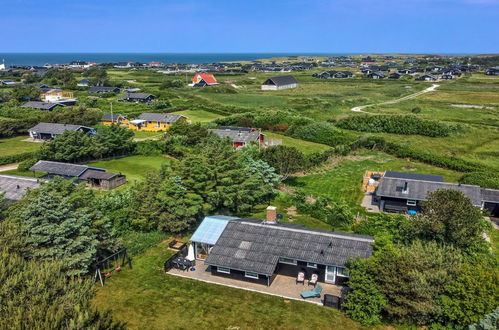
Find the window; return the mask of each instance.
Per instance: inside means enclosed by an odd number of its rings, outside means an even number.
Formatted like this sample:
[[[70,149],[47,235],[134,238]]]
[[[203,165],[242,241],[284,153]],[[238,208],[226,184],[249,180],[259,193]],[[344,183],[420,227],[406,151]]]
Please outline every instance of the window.
[[[230,274],[230,268],[224,267],[217,267],[217,272],[222,273]]]
[[[258,273],[250,272],[245,272],[245,277],[255,279],[259,279],[259,277]]]
[[[280,257],[279,260],[280,263],[295,265],[297,265],[297,260],[286,258],[284,258]]]
[[[348,276],[346,273],[345,268],[340,267],[336,267],[336,270],[337,276],[345,277],[349,277]]]
[[[312,268],[317,268],[317,264],[315,263],[307,263],[307,267]]]
[[[417,203],[416,200],[407,200],[407,205],[410,206],[416,206]]]

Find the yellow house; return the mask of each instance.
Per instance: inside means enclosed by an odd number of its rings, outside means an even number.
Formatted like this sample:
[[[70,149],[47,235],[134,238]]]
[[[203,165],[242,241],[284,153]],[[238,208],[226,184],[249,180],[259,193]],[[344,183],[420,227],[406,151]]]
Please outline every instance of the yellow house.
[[[101,122],[102,124],[107,125],[117,124],[123,126],[129,126],[129,121],[125,116],[118,114],[106,114],[102,117]]]
[[[184,120],[188,119],[185,116],[173,114],[165,113],[142,113],[137,119],[129,121],[129,128],[133,130],[148,131],[165,131],[169,129],[176,121],[180,120]]]

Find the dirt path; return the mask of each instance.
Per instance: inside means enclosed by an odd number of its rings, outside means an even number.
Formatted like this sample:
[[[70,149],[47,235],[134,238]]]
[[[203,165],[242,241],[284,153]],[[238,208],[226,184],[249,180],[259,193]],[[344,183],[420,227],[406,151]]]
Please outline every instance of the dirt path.
[[[371,104],[354,107],[350,110],[354,112],[368,113],[367,111],[363,111],[365,108],[377,105],[383,105],[399,103],[399,102],[414,98],[429,92],[436,90],[439,86],[438,84],[433,84],[433,85],[419,92],[408,95],[401,98],[384,102],[376,104]]]
[[[15,163],[13,164],[9,164],[0,166],[0,172],[3,172],[12,170],[16,170],[18,167],[19,163]]]

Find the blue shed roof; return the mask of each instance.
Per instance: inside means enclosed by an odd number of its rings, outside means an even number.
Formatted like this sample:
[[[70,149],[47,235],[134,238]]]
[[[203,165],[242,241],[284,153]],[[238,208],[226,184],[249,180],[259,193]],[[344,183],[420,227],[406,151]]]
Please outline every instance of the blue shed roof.
[[[195,242],[213,245],[216,243],[224,230],[227,224],[230,220],[234,220],[239,218],[228,216],[219,215],[215,216],[209,216],[205,217],[197,229],[194,233],[190,240],[193,242]]]

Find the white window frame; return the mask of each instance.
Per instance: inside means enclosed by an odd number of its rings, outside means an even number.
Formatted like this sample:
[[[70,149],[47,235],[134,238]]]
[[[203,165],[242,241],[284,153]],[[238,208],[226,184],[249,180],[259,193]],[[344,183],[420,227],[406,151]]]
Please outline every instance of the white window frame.
[[[230,268],[226,267],[221,267],[217,266],[217,272],[226,274],[230,274]]]
[[[255,272],[245,272],[245,277],[248,278],[255,279],[259,279],[259,274]]]
[[[307,266],[308,268],[312,268],[317,269],[318,267],[319,266],[315,263],[308,263],[307,261]]]
[[[407,200],[406,205],[409,206],[415,206],[417,205],[417,201],[415,200]]]
[[[298,262],[297,261],[297,260],[289,258],[279,257],[279,263],[287,264],[291,265],[295,265],[296,266]]]
[[[343,277],[348,277],[346,278],[350,277],[346,274],[345,275],[345,271],[346,269],[342,267],[336,267],[336,276]],[[342,273],[339,273],[339,272],[340,268]]]

